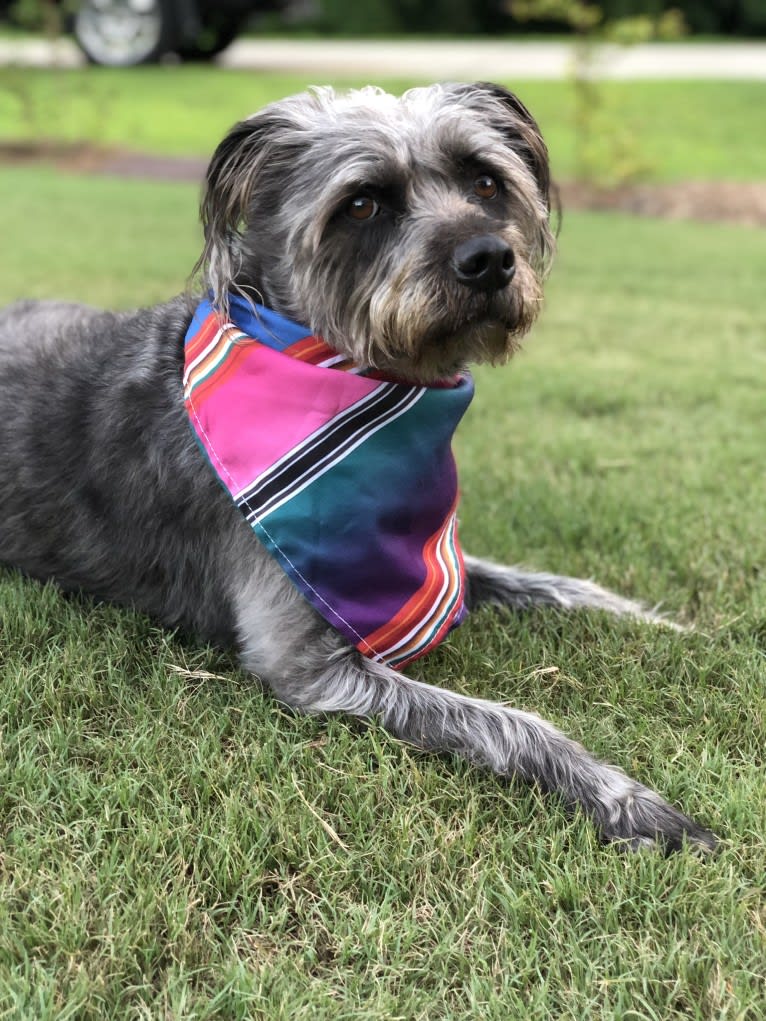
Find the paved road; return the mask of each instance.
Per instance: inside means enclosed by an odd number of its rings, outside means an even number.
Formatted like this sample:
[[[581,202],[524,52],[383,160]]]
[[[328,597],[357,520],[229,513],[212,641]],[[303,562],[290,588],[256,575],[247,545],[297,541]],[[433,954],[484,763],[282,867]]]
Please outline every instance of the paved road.
[[[219,59],[221,66],[244,69],[295,72],[324,79],[351,76],[371,79],[375,76],[430,79],[515,78],[558,79],[566,74],[572,59],[572,47],[565,43],[553,43],[474,40],[468,42],[418,41],[382,42],[378,41],[260,40],[252,37],[236,41]],[[658,78],[745,79],[766,81],[766,43],[722,43],[648,44],[627,48],[603,47],[596,63],[596,73],[602,77],[621,79]],[[12,63],[27,66],[78,66],[83,58],[69,39],[61,39],[52,44],[39,40],[4,40],[0,40],[0,65]]]
[[[456,78],[560,78],[566,75],[572,60],[572,47],[564,43],[517,42],[480,40],[463,43],[422,41],[383,42],[371,41],[297,41],[248,39],[236,42],[222,55],[221,62],[226,66],[340,75],[388,75],[431,79]],[[605,77],[624,78],[746,78],[766,80],[766,44],[718,44],[644,45],[630,48],[602,48],[596,65],[597,73]]]

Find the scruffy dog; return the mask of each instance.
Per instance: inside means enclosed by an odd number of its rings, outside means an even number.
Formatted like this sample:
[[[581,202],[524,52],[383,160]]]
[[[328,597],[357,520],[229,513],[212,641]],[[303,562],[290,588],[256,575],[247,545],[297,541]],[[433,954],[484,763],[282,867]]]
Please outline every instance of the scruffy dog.
[[[616,768],[602,763],[536,715],[426,685],[396,669],[442,638],[463,612],[486,602],[519,610],[538,603],[560,608],[588,607],[655,620],[651,612],[590,582],[494,565],[460,555],[454,531],[454,470],[448,440],[471,392],[466,364],[505,361],[534,321],[551,252],[548,154],[535,121],[516,97],[500,86],[449,84],[410,91],[399,100],[373,88],[339,96],[324,88],[278,102],[233,127],[211,159],[201,206],[207,240],[200,260],[210,300],[182,296],[148,310],[117,314],[58,302],[17,302],[0,314],[0,560],[40,579],[138,608],[163,622],[239,648],[243,665],[297,711],[375,717],[396,736],[421,748],[457,753],[501,776],[517,775],[585,810],[605,839],[629,847],[715,846],[712,835]],[[397,596],[416,616],[383,606],[390,595],[388,573],[412,546],[417,571]],[[269,447],[254,479],[236,482],[237,457],[250,457],[249,430]],[[416,518],[446,478],[447,502],[420,536]],[[250,360],[267,378],[261,391],[237,391]],[[433,474],[417,444],[434,429],[440,469]],[[345,583],[340,599],[356,600],[360,623],[325,594]],[[369,532],[382,531],[366,553],[353,548],[369,512]],[[269,523],[297,504],[303,516],[275,534]],[[307,426],[292,416],[305,394],[319,417]],[[331,553],[312,582],[313,560],[325,540]],[[335,516],[321,528],[323,484]],[[333,475],[356,457],[356,476]],[[255,342],[237,314],[263,332]],[[382,606],[380,619],[367,619],[368,603]],[[382,513],[367,509],[389,498]],[[315,342],[319,360],[304,353]]]

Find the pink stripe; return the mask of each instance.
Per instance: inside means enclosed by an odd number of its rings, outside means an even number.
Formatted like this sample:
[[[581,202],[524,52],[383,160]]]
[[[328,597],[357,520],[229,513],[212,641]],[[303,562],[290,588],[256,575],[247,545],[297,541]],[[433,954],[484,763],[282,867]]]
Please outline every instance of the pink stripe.
[[[289,383],[280,372],[287,356],[253,342],[244,360],[240,362],[236,372],[220,386],[214,389],[197,410],[202,430],[196,430],[214,464],[220,459],[226,466],[228,475],[227,486],[232,493],[240,491],[285,454],[335,416],[380,386],[379,381],[315,366],[289,358]],[[211,422],[215,422],[215,452],[211,448],[208,437]]]

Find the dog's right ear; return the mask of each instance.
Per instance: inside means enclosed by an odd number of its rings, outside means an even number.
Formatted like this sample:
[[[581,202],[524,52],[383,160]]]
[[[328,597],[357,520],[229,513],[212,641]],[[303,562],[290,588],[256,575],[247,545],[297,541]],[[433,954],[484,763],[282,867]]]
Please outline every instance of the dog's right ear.
[[[510,143],[519,153],[534,176],[541,195],[550,210],[550,199],[551,183],[548,151],[537,122],[528,109],[515,94],[503,86],[490,82],[476,82],[471,88],[478,90],[502,105],[506,116],[499,121],[497,126],[508,138]]]
[[[200,214],[204,229],[205,245],[192,273],[203,272],[206,285],[212,292],[215,305],[225,314],[228,306],[228,292],[235,286],[239,269],[242,234],[247,226],[248,209],[253,195],[265,170],[274,171],[285,157],[277,152],[277,139],[284,140],[292,126],[282,113],[270,106],[262,111],[234,125],[215,150],[207,170],[200,205]]]

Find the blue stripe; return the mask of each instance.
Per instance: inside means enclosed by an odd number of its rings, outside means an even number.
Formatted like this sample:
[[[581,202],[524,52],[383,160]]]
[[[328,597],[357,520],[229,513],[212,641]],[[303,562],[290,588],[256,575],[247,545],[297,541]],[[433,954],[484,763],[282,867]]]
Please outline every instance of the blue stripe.
[[[251,305],[247,300],[237,295],[229,294],[229,319],[244,333],[275,351],[282,352],[296,342],[312,335],[311,330],[303,325],[296,323],[265,307],[255,303]],[[186,343],[190,342],[199,331],[206,318],[215,310],[212,302],[208,299],[203,299],[199,304],[186,335]]]

